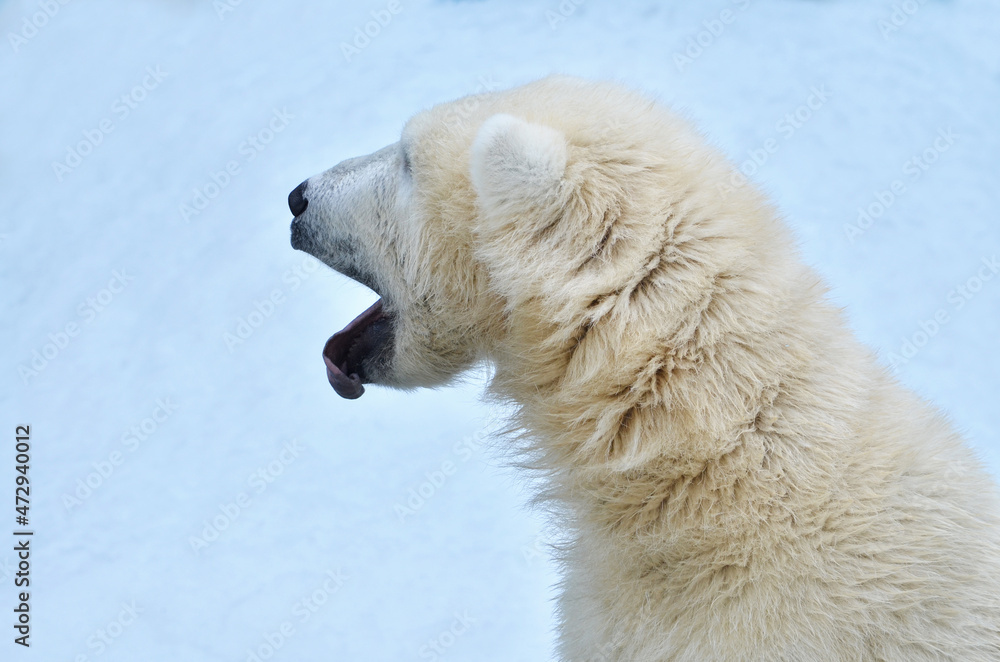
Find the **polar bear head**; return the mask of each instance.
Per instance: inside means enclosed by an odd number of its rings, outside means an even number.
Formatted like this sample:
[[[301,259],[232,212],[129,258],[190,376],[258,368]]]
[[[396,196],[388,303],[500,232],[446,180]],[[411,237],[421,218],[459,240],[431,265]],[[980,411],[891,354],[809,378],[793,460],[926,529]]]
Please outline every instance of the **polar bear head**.
[[[324,351],[329,380],[341,397],[358,398],[367,382],[403,388],[441,385],[479,361],[493,362],[498,373],[539,386],[564,374],[572,351],[594,329],[590,361],[579,365],[584,372],[598,370],[594,351],[614,341],[614,335],[600,335],[606,319],[639,335],[653,312],[668,316],[697,304],[699,283],[691,282],[722,269],[712,261],[732,260],[721,238],[711,252],[699,252],[697,269],[685,269],[682,247],[703,236],[720,236],[717,218],[701,218],[698,210],[712,206],[721,193],[702,182],[727,180],[732,171],[684,123],[652,101],[614,85],[556,76],[510,90],[472,96],[428,109],[406,122],[399,141],[366,156],[349,159],[303,182],[290,196],[292,246],[315,256],[330,267],[374,290],[382,299],[329,339]],[[653,304],[647,295],[669,284],[675,300]]]

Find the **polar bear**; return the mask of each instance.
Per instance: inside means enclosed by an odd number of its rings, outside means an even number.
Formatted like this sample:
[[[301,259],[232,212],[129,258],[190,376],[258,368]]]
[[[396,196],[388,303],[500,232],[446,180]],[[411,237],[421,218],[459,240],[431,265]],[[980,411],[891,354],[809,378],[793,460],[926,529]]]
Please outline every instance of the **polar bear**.
[[[572,662],[855,661],[1000,661],[1000,506],[995,485],[942,414],[899,385],[851,334],[815,273],[803,265],[779,216],[751,185],[734,185],[736,171],[681,120],[659,104],[616,85],[556,76],[506,91],[473,96],[419,113],[406,123],[399,141],[367,156],[350,159],[300,184],[291,194],[292,245],[377,292],[382,298],[329,340],[323,351],[329,382],[343,398],[358,398],[368,383],[407,388],[440,386],[481,361],[494,367],[489,393],[514,406],[512,443],[545,478],[544,496],[567,539],[557,552],[565,574],[559,605],[559,659]]]

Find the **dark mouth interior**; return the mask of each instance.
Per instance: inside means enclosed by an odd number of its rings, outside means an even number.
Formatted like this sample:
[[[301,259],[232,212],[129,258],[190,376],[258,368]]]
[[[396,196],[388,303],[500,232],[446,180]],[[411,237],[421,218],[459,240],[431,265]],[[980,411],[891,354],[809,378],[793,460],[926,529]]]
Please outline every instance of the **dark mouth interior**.
[[[337,394],[346,399],[357,399],[364,393],[363,383],[367,382],[362,363],[365,357],[372,353],[389,331],[389,321],[383,310],[383,303],[380,299],[327,341],[323,353],[328,379]]]

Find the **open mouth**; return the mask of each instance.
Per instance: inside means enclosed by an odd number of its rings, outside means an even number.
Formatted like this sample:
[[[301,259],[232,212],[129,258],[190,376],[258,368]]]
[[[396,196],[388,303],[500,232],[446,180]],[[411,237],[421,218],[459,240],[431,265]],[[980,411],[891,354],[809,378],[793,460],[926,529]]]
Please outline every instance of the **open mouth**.
[[[391,345],[392,335],[392,327],[391,320],[383,310],[383,303],[380,299],[327,341],[323,351],[323,356],[327,371],[328,380],[338,395],[347,399],[358,399],[364,392],[364,383],[371,383],[370,375],[365,374],[365,364],[370,366],[384,357]]]

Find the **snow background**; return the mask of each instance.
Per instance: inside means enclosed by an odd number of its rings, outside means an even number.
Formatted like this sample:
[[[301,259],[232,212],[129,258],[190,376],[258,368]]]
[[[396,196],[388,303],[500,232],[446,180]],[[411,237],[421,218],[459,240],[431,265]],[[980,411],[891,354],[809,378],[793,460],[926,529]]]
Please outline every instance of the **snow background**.
[[[328,386],[319,353],[326,338],[374,300],[374,294],[315,264],[290,248],[286,196],[298,182],[342,160],[394,142],[405,119],[421,108],[490,86],[510,87],[553,72],[620,80],[669,102],[699,125],[711,141],[741,163],[775,139],[752,179],[772,196],[861,338],[888,357],[942,308],[949,319],[898,372],[903,381],[947,410],[995,474],[1000,474],[999,357],[1000,279],[994,277],[958,309],[954,294],[1000,247],[1000,132],[1000,5],[990,0],[909,0],[890,33],[894,2],[794,0],[572,2],[400,0],[402,10],[349,62],[341,50],[388,2],[235,2],[222,16],[210,0],[69,2],[23,42],[11,39],[41,10],[37,0],[0,0],[0,189],[1,423],[9,440],[17,424],[32,425],[32,648],[25,652],[5,625],[2,659],[192,661],[289,660],[552,660],[556,570],[544,557],[545,530],[518,475],[476,440],[494,419],[479,399],[483,379],[474,375],[464,387],[405,394],[372,387],[359,402],[339,400]],[[868,230],[850,242],[844,229],[896,179],[907,188]],[[61,182],[52,166],[104,119],[114,128]],[[241,169],[201,213],[185,221],[179,209],[234,159]],[[276,289],[282,301],[234,352],[223,341]],[[950,126],[955,142],[916,180],[903,169]],[[71,322],[79,331],[35,377],[18,372]],[[190,540],[239,498],[246,505],[207,548],[194,551]],[[149,66],[168,75],[122,118],[115,101],[142,83]],[[824,85],[830,96],[791,135],[777,125]],[[14,608],[14,552],[0,546],[0,610]],[[13,449],[3,459],[1,531],[13,530]],[[115,269],[133,279],[97,314],[80,309],[107,287]],[[282,108],[294,117],[260,152],[246,145]],[[430,476],[440,483],[412,517],[396,513]],[[700,34],[705,47],[687,64],[675,60]],[[177,406],[161,423],[150,419],[163,399]],[[68,501],[87,479],[98,486],[76,504]],[[303,611],[303,599],[323,600],[315,612]],[[129,430],[146,425],[142,443]],[[262,468],[272,482],[251,479]]]

